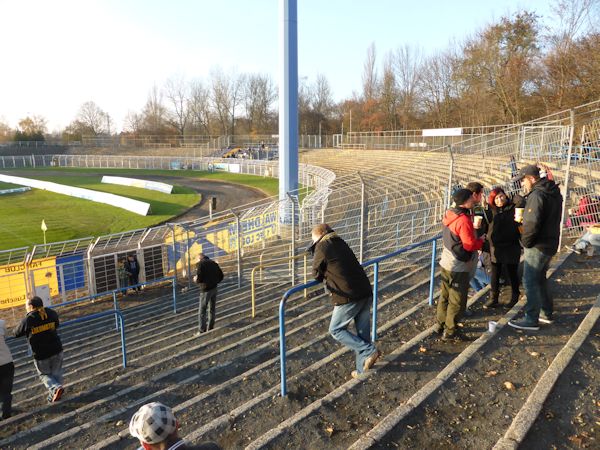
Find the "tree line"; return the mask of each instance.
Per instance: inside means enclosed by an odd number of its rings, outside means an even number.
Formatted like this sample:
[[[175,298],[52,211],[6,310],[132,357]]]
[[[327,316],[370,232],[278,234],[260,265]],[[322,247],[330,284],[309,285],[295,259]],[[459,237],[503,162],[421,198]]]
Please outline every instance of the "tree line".
[[[455,127],[471,127],[522,122],[600,99],[600,63],[599,0],[556,0],[552,5],[552,25],[545,24],[535,12],[524,10],[505,16],[485,26],[461,42],[453,42],[445,49],[426,56],[418,46],[403,45],[387,53],[379,60],[375,43],[367,49],[362,71],[362,86],[348,98],[338,102],[334,100],[330,83],[325,75],[319,74],[313,82],[301,77],[299,88],[299,125],[301,134],[329,134],[352,131],[373,131]],[[181,76],[173,76],[161,86],[152,86],[142,110],[128,112],[121,130],[117,129],[108,113],[91,100],[82,104],[74,119],[61,133],[64,140],[77,141],[82,137],[124,133],[130,135],[277,135],[277,86],[268,74],[227,72],[214,68],[207,79],[188,80]],[[0,121],[0,140],[41,140],[47,133],[45,119],[40,115],[23,118],[15,131]]]

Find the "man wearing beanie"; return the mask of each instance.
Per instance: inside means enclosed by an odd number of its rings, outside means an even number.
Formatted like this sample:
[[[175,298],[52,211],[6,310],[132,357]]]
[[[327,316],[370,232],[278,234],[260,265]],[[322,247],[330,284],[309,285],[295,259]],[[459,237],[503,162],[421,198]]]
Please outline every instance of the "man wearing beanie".
[[[59,316],[53,309],[45,308],[40,297],[36,296],[26,301],[26,308],[28,313],[18,326],[15,335],[17,337],[26,336],[33,353],[34,363],[39,375],[40,379],[49,391],[47,399],[49,403],[57,402],[63,394],[63,350],[61,341],[56,331],[59,326]]]
[[[222,450],[217,444],[210,442],[204,443],[197,446],[189,444],[178,436],[178,423],[172,411],[172,409],[159,402],[153,402],[142,406],[135,414],[130,421],[129,428],[130,434],[134,437],[138,439],[142,447],[139,449],[153,450]]]
[[[469,189],[459,189],[453,196],[453,206],[446,211],[443,221],[443,249],[440,262],[442,283],[440,296],[437,306],[437,332],[442,334],[442,341],[460,340],[465,338],[457,328],[457,323],[466,308],[470,277],[477,262],[477,251],[481,249],[483,244],[483,238],[476,238],[474,229],[469,210],[474,206],[474,199],[472,193]]]

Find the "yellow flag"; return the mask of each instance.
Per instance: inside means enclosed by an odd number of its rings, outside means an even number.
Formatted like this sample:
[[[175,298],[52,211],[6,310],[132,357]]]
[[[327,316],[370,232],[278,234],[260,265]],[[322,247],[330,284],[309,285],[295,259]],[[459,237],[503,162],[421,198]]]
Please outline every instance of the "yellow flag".
[[[44,232],[48,231],[46,230],[48,229],[46,223],[45,225],[45,221],[43,218],[41,225],[41,230]]]

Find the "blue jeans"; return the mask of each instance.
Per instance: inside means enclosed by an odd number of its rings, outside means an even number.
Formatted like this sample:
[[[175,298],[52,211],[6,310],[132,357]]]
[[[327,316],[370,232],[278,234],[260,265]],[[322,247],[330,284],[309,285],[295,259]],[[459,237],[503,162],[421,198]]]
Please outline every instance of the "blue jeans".
[[[52,392],[56,388],[63,385],[63,351],[58,354],[42,360],[34,360],[34,364],[37,370],[40,379],[47,389]]]
[[[478,267],[476,270],[475,275],[470,281],[470,286],[476,291],[480,291],[490,283],[490,277],[486,271],[484,267]]]
[[[200,293],[199,300],[198,321],[199,319],[199,332],[204,332],[208,330],[212,330],[214,326],[216,314],[216,309],[217,289],[216,287],[208,291]],[[208,329],[207,326],[207,315],[208,317]]]
[[[329,331],[332,337],[356,353],[356,369],[358,373],[362,373],[365,360],[376,351],[376,347],[372,344],[370,334],[370,309],[372,302],[372,296],[357,302],[352,302],[334,307],[329,328]],[[351,334],[347,328],[353,320],[358,335]]]
[[[542,310],[548,315],[553,314],[553,301],[548,292],[547,281],[546,275],[552,256],[547,255],[535,248],[524,248],[524,260],[523,283],[525,290],[527,301],[525,307],[525,319],[529,322],[537,324],[539,318],[540,310]]]

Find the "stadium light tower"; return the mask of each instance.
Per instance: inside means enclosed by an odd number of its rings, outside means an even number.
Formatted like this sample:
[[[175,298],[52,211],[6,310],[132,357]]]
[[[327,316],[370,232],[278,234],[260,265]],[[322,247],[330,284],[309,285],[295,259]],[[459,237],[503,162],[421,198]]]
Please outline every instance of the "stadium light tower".
[[[279,198],[282,203],[288,203],[286,194],[298,190],[298,61],[297,28],[297,0],[280,0],[280,36],[279,43],[280,57],[279,80]],[[289,222],[291,218],[291,205],[285,208],[285,213],[280,217],[280,221]]]

